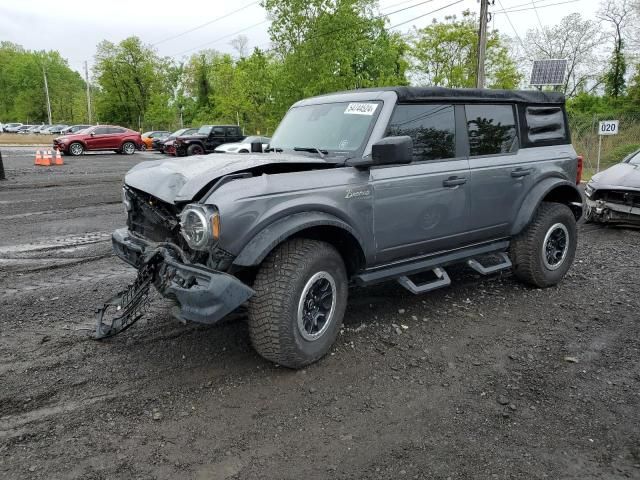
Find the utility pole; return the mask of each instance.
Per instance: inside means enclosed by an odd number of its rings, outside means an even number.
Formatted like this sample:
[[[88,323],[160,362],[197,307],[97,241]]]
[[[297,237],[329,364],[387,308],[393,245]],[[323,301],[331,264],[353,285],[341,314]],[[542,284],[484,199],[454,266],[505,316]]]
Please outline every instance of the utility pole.
[[[43,65],[43,69],[44,83],[46,96],[47,104],[47,108],[49,125],[52,125],[52,118],[50,100],[46,72],[44,67]]]
[[[481,5],[480,12],[480,20],[478,44],[477,75],[476,88],[484,88],[485,82],[485,60],[486,54],[487,32],[488,12],[489,0],[480,0]]]
[[[85,73],[85,77],[87,93],[87,97],[88,119],[88,124],[92,124],[91,100],[90,89],[89,77],[88,72],[88,64],[86,60],[84,63]]]

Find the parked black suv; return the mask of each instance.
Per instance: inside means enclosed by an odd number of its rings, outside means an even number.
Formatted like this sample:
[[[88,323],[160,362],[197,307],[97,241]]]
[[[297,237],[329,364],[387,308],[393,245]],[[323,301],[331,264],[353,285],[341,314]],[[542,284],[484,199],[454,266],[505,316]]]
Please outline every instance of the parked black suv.
[[[200,155],[214,152],[215,148],[225,143],[237,142],[245,138],[239,126],[231,125],[204,125],[198,129],[196,134],[188,136],[180,136],[176,138],[174,143],[177,156],[196,155]]]
[[[177,303],[172,313],[181,320],[214,323],[242,305],[247,305],[249,330],[254,347],[263,357],[288,367],[300,368],[324,356],[338,335],[347,303],[349,285],[365,286],[384,281],[396,281],[416,295],[451,284],[445,268],[459,262],[484,275],[511,267],[517,279],[537,287],[549,287],[561,281],[573,262],[577,241],[576,221],[582,216],[583,201],[579,189],[582,163],[571,144],[563,96],[552,92],[397,87],[350,91],[297,101],[277,128],[265,153],[222,155],[213,162],[205,156],[188,161],[140,162],[125,176],[124,201],[128,214],[127,227],[113,232],[113,248],[119,257],[139,269],[138,281],[127,291],[104,306],[97,323],[97,337],[109,336],[126,328],[139,317],[150,285]],[[113,323],[103,321],[108,306],[116,312]]]

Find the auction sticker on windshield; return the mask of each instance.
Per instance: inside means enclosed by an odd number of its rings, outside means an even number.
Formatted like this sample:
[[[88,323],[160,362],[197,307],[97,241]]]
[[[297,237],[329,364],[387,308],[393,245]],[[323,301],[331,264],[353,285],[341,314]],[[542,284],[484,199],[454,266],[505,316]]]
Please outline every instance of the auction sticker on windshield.
[[[379,104],[373,103],[349,103],[344,113],[345,114],[367,115],[369,116],[373,115],[378,105]]]

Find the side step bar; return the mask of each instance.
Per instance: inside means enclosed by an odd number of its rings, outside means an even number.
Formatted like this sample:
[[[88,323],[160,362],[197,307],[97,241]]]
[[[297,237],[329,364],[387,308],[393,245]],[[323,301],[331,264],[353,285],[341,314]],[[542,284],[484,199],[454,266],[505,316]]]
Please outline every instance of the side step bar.
[[[412,293],[417,295],[431,291],[439,288],[451,285],[451,279],[443,267],[437,267],[432,269],[436,279],[418,285],[414,282],[406,274],[397,278],[398,283]],[[486,267],[474,259],[469,259],[465,262],[469,267],[482,275],[489,275],[498,271],[510,268],[512,264],[507,254],[503,252],[496,254],[500,257],[501,261],[497,264]]]
[[[436,268],[432,270],[437,278],[432,281],[417,285],[407,276],[402,276],[397,279],[398,283],[415,295],[422,294],[451,284],[451,279],[443,268]]]
[[[512,263],[507,254],[503,252],[496,253],[501,258],[501,262],[495,265],[487,267],[484,266],[474,259],[467,260],[467,265],[477,272],[483,275],[488,275],[511,267]]]

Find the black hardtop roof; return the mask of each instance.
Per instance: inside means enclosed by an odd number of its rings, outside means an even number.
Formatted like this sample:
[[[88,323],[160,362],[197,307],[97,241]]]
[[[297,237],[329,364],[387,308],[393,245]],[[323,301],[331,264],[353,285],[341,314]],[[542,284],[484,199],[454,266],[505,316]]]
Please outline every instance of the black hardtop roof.
[[[375,92],[392,91],[397,94],[399,102],[414,102],[438,100],[474,102],[511,102],[537,104],[549,104],[560,105],[565,103],[565,98],[563,94],[558,92],[544,92],[536,90],[509,90],[487,89],[431,87],[416,87],[396,86],[394,87],[385,87],[350,90],[338,93]]]

